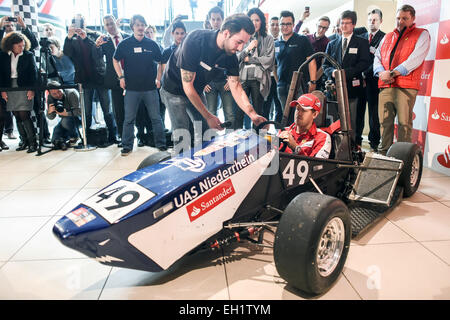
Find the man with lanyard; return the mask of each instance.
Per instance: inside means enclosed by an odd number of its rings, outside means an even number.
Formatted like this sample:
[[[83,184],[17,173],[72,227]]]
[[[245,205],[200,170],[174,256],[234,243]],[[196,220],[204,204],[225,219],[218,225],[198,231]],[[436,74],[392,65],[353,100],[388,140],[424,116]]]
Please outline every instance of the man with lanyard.
[[[158,94],[156,88],[157,65],[161,60],[161,52],[157,43],[150,39],[146,38],[144,32],[147,25],[144,17],[140,15],[136,15],[132,17],[130,26],[133,31],[133,36],[122,41],[118,46],[114,56],[114,67],[120,81],[120,85],[122,89],[126,90],[125,99],[125,117],[122,138],[123,149],[122,150],[122,156],[127,156],[132,152],[134,141],[134,126],[139,105],[142,100],[144,101],[152,124],[155,145],[158,149],[163,151],[167,150],[163,124],[160,113],[160,107]],[[120,61],[124,62],[123,73]]]
[[[360,117],[361,112],[358,110],[359,102],[364,93],[362,73],[370,66],[370,56],[368,40],[356,35],[354,31],[357,21],[357,15],[355,11],[346,10],[341,14],[340,19],[341,23],[340,27],[342,34],[328,44],[326,52],[328,54],[338,62],[345,71],[348,96],[349,103],[352,133],[351,136],[359,147],[362,145],[362,133],[361,126],[365,125],[357,121]],[[337,70],[327,59],[323,65],[324,73],[329,80],[335,80]]]
[[[108,15],[103,18],[104,26],[108,34],[101,35],[96,42],[97,47],[101,47],[101,48],[106,59],[106,71],[104,84],[105,88],[110,89],[111,91],[112,104],[115,118],[118,129],[118,134],[121,139],[123,130],[124,114],[124,93],[117,78],[113,62],[113,56],[120,42],[129,37],[128,34],[121,33],[117,25],[117,21],[113,15]],[[123,62],[120,63],[123,70]],[[122,147],[121,143],[117,146]]]
[[[330,135],[318,128],[314,122],[314,119],[320,114],[321,108],[321,103],[319,99],[312,94],[306,94],[301,96],[298,100],[291,102],[290,106],[296,108],[295,117],[294,116],[295,122],[288,128],[279,134],[280,139],[287,145],[285,152],[311,157],[328,159],[331,151],[332,143]]]
[[[265,122],[265,118],[256,113],[243,89],[239,80],[239,66],[236,52],[241,51],[254,32],[254,25],[246,14],[235,14],[225,20],[220,31],[208,30],[196,30],[188,35],[181,46],[172,54],[163,76],[161,95],[168,109],[174,133],[174,141],[175,147],[183,134],[187,134],[189,129],[189,121],[193,121],[196,134],[200,132],[204,133],[208,128],[219,130],[223,130],[221,122],[217,116],[208,111],[203,93],[204,88],[217,74],[226,72],[231,92],[238,106],[248,115],[255,125]],[[184,128],[178,135],[176,131]],[[176,147],[176,151],[180,149]]]
[[[382,12],[378,9],[373,9],[368,15],[368,23],[369,31],[361,36],[369,40],[371,62],[370,66],[363,74],[366,83],[365,90],[366,94],[362,96],[361,102],[363,111],[360,118],[363,123],[365,116],[366,103],[368,106],[370,131],[368,137],[371,149],[372,152],[377,152],[380,141],[380,125],[378,111],[379,93],[380,91],[378,87],[378,78],[373,76],[373,62],[375,53],[385,35],[385,34],[380,28],[382,21]]]
[[[375,76],[379,76],[379,86],[380,90],[379,101],[379,116],[381,128],[381,154],[386,154],[393,142],[394,134],[394,122],[397,115],[398,119],[398,142],[412,142],[413,110],[420,85],[421,76],[425,59],[430,49],[430,33],[425,29],[415,27],[415,9],[409,5],[404,5],[397,11],[397,26],[395,30],[387,34],[381,42],[375,54],[375,58],[373,67]]]
[[[279,40],[275,42],[275,51],[277,67],[278,83],[278,94],[282,107],[285,107],[288,94],[291,83],[293,72],[298,70],[299,68],[314,52],[313,48],[307,37],[294,33],[294,25],[295,21],[293,13],[289,11],[283,11],[281,14],[280,26],[282,35]],[[316,90],[316,81],[317,65],[315,60],[312,60],[309,65],[309,92]],[[289,120],[293,120],[291,116]],[[306,80],[308,77],[306,74]]]

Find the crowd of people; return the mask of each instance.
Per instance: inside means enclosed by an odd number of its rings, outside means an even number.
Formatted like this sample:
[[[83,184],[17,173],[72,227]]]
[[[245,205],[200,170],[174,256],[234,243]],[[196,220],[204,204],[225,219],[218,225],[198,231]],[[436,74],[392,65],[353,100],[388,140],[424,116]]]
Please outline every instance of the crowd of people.
[[[166,151],[170,138],[175,145],[183,142],[180,132],[189,132],[191,138],[210,129],[222,131],[226,127],[219,118],[218,110],[222,109],[225,122],[234,129],[251,128],[269,120],[281,121],[286,104],[296,108],[296,112],[290,119],[291,126],[280,134],[291,152],[323,157],[329,156],[330,140],[313,122],[322,106],[310,93],[324,89],[326,80],[333,81],[336,74],[335,66],[319,58],[310,61],[306,74],[308,93],[292,102],[287,100],[294,71],[316,52],[325,52],[335,59],[345,70],[354,142],[362,146],[365,113],[368,108],[370,129],[368,138],[372,151],[386,153],[394,139],[394,119],[398,117],[398,141],[411,141],[412,113],[418,89],[421,69],[430,45],[429,31],[415,27],[415,9],[405,4],[397,11],[397,28],[386,34],[380,30],[383,19],[382,11],[375,9],[367,14],[367,28],[356,28],[357,16],[355,11],[344,11],[333,28],[330,38],[325,35],[332,23],[326,15],[318,18],[313,34],[301,27],[310,14],[309,7],[297,22],[294,13],[287,10],[267,21],[264,13],[258,8],[252,8],[245,14],[235,14],[226,18],[220,6],[210,9],[203,29],[188,32],[181,16],[176,17],[166,30],[161,45],[155,41],[156,29],[148,24],[143,15],[134,15],[130,21],[131,34],[124,33],[113,15],[104,16],[104,35],[89,29],[83,16],[76,14],[67,30],[67,37],[62,41],[56,38],[54,27],[49,24],[43,26],[43,36],[48,38],[51,60],[46,62],[50,86],[83,84],[86,128],[91,128],[96,100],[100,103],[108,134],[106,146],[118,144],[124,157],[133,151],[136,127],[138,147],[149,145]],[[39,72],[33,52],[40,44],[18,15],[16,23],[7,17],[1,19],[0,88],[20,88],[1,92],[0,131],[13,140],[12,113],[21,139],[18,151],[37,152],[36,129],[30,113],[40,107],[32,90],[18,90],[37,86]],[[79,141],[80,93],[74,89],[53,89],[48,91],[46,114],[48,119],[61,118],[51,137],[54,148],[65,150]],[[170,119],[173,136],[167,135],[166,110]],[[9,150],[0,134],[0,150]],[[49,130],[42,127],[45,137],[50,138]],[[196,143],[194,137],[188,144]]]

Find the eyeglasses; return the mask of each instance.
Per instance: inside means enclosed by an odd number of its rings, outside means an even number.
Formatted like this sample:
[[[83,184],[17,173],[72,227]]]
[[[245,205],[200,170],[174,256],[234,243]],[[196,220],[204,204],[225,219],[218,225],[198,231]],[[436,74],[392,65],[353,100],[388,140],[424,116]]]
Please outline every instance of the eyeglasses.
[[[293,23],[280,23],[279,25],[282,27],[288,27],[293,25]]]
[[[318,25],[317,27],[318,29],[322,29],[326,30],[330,27],[327,26],[324,26]]]

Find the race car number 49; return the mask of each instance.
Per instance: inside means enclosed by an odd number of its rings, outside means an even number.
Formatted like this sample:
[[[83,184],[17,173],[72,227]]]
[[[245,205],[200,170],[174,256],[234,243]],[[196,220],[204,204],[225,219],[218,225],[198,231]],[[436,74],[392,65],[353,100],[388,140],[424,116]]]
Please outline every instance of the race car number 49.
[[[138,184],[124,180],[120,180],[114,184],[98,193],[87,200],[83,204],[93,209],[111,224],[116,222],[149,200],[156,196],[154,193]]]

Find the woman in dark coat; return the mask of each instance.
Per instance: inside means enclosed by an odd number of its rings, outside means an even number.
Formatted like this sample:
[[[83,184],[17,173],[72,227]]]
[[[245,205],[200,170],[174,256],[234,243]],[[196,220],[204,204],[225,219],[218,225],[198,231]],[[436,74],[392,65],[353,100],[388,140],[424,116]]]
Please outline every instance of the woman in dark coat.
[[[9,88],[34,87],[37,82],[37,68],[34,55],[29,51],[30,47],[30,41],[22,34],[18,32],[12,32],[2,39],[1,46],[2,52],[0,52],[0,87]],[[31,112],[33,108],[34,91],[16,91],[2,92],[1,95],[6,102],[6,109],[14,114],[17,124],[18,129],[24,143],[17,151],[25,150],[28,146],[28,153],[36,152],[37,148],[36,135],[34,125],[31,119]]]

